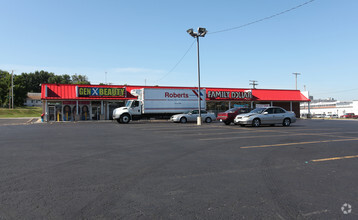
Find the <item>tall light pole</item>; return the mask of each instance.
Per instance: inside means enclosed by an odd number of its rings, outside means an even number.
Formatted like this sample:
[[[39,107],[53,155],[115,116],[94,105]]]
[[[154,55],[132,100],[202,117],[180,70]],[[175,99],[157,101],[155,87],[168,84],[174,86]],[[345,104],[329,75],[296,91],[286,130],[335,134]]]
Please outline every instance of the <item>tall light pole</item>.
[[[192,28],[187,30],[187,33],[191,35],[193,37],[197,39],[197,54],[198,72],[198,105],[199,115],[197,118],[197,125],[201,125],[202,120],[201,117],[201,99],[200,82],[200,64],[199,47],[199,37],[203,37],[205,36],[207,32],[206,28],[199,27],[197,32],[194,32]]]
[[[295,75],[295,79],[296,91],[297,89],[297,76],[302,74],[300,73],[291,73]]]

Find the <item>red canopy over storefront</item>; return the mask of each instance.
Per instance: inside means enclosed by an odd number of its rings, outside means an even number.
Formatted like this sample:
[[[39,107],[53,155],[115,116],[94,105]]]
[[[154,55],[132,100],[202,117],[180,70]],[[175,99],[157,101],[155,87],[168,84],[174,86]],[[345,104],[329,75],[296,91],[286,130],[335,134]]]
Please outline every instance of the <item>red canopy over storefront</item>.
[[[42,84],[41,91],[41,99],[46,100],[122,100],[135,99],[136,97],[131,95],[130,91],[134,89],[149,88],[187,89],[196,89],[196,87],[184,87],[152,86],[143,86],[121,85],[84,85],[62,84]],[[263,89],[249,89],[227,88],[221,88],[203,87],[206,91],[206,100],[219,101],[283,101],[306,102],[311,101],[306,97],[298,90],[285,90]],[[96,93],[96,95],[91,95],[90,90]]]

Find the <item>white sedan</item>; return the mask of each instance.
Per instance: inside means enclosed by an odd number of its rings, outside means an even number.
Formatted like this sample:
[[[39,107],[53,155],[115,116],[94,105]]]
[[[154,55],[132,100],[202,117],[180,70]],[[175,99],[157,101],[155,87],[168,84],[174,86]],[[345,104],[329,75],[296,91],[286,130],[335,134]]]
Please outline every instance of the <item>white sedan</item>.
[[[199,116],[199,111],[197,110],[193,110],[182,114],[178,114],[171,116],[170,121],[174,122],[178,122],[182,123],[191,122],[197,121],[197,117]],[[212,121],[216,119],[216,117],[214,113],[211,113],[204,110],[201,110],[201,116],[203,121],[207,123],[211,123]]]
[[[280,107],[270,106],[272,107],[264,108],[257,108],[253,110],[249,113],[237,115],[235,119],[234,120],[234,124],[241,125],[239,126],[251,125],[255,127],[257,127],[263,124],[270,125],[281,124],[284,126],[290,126],[290,124],[296,122],[296,119],[295,114],[296,113],[287,111]]]

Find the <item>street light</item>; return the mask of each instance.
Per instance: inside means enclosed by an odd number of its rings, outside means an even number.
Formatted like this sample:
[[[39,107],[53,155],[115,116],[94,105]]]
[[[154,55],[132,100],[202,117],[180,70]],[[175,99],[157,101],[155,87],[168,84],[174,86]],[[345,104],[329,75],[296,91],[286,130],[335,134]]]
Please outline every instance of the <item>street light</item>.
[[[197,53],[198,71],[198,103],[199,115],[197,118],[197,125],[201,125],[202,120],[201,119],[201,99],[200,82],[200,67],[199,50],[199,37],[203,37],[205,36],[207,32],[206,28],[199,27],[197,32],[194,32],[193,28],[187,30],[187,33],[193,37],[197,39]]]
[[[295,75],[295,79],[296,91],[297,89],[297,75],[301,75],[301,73],[291,73]]]

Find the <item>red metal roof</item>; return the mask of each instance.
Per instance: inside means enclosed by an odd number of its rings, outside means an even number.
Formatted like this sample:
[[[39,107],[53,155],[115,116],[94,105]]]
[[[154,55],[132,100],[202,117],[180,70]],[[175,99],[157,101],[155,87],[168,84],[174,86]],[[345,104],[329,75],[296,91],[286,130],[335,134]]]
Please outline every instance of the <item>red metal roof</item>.
[[[306,97],[298,90],[281,90],[257,89],[253,89],[252,92],[254,100],[261,101],[297,101],[304,102],[311,101]]]
[[[41,91],[41,99],[48,100],[123,100],[132,99],[136,98],[129,93],[133,89],[150,88],[154,88],[193,89],[197,89],[197,87],[184,87],[162,86],[147,86],[125,85],[85,85],[63,84],[42,84]],[[298,90],[285,90],[263,89],[255,89],[227,88],[223,88],[203,87],[208,94],[208,91],[223,91],[244,92],[248,90],[252,92],[252,97],[249,101],[293,101],[306,102],[311,100],[306,97]],[[76,87],[81,87],[87,87],[91,88],[95,87],[118,88],[126,88],[126,97],[77,97],[76,94],[77,94]],[[221,98],[216,98],[215,100],[234,100],[236,99]],[[46,94],[46,87],[47,89],[47,97]],[[212,99],[207,99],[208,100],[214,100]]]

